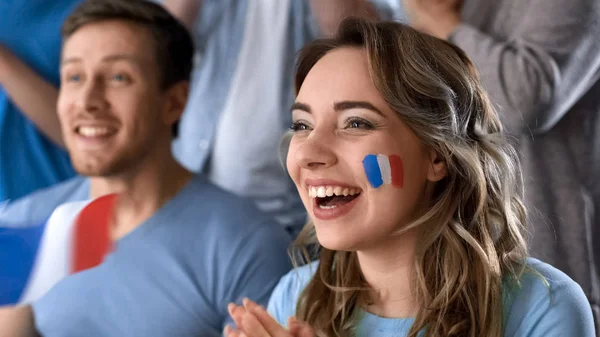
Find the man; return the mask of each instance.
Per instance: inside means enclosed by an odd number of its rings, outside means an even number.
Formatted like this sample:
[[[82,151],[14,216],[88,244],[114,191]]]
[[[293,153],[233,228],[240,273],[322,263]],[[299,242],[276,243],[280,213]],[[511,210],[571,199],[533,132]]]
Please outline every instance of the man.
[[[213,186],[203,176],[196,176],[177,164],[170,151],[173,127],[183,111],[187,99],[189,78],[192,65],[193,44],[186,29],[160,6],[143,0],[91,0],[84,3],[70,15],[63,27],[64,42],[61,66],[62,83],[59,95],[58,110],[63,135],[75,168],[79,173],[89,176],[89,193],[92,198],[118,192],[119,199],[110,233],[115,247],[101,265],[66,278],[30,307],[5,308],[0,310],[0,336],[32,336],[38,333],[44,336],[219,336],[227,321],[227,302],[238,302],[245,296],[257,296],[266,304],[271,291],[281,276],[291,268],[286,253],[289,237],[283,229],[273,224],[249,203]]]
[[[405,4],[413,25],[419,29],[452,42],[462,48],[475,63],[493,102],[497,105],[507,131],[518,139],[523,163],[526,201],[531,212],[532,225],[531,254],[561,269],[580,284],[591,302],[596,321],[596,329],[600,335],[600,182],[598,176],[600,169],[600,50],[600,2],[596,0],[498,0],[494,1],[428,0],[406,0]]]
[[[0,1],[0,200],[19,198],[40,188],[50,186],[71,177],[75,174],[65,150],[55,109],[57,96],[58,70],[60,51],[60,25],[67,15],[80,0],[67,0],[58,2],[41,0],[15,0],[13,1]]]

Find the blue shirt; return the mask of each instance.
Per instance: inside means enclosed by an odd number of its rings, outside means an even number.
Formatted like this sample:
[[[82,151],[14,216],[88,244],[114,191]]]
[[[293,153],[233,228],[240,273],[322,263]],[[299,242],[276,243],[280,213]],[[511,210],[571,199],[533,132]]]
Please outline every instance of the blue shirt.
[[[21,197],[39,188],[49,186],[70,177],[75,174],[66,152],[47,139],[36,127],[10,100],[0,85],[0,200]],[[59,82],[59,60],[61,47],[60,26],[66,17],[80,0],[49,1],[45,0],[12,0],[8,1],[0,1],[0,44],[6,47],[47,81],[56,86]],[[50,113],[55,107],[49,107]],[[31,99],[36,99],[34,92]]]
[[[226,323],[230,323],[227,307],[228,302],[239,302],[247,295],[265,304],[281,276],[292,269],[286,251],[291,239],[288,234],[246,200],[232,195],[212,185],[203,176],[197,176],[150,218],[126,236],[117,241],[115,249],[98,267],[73,275],[63,280],[33,305],[36,327],[44,337],[115,336],[220,336]]]
[[[10,199],[0,202],[0,223],[3,227],[16,228],[24,228],[38,225],[45,222],[51,215],[57,207],[65,203],[78,201],[82,201],[90,199],[90,183],[88,178],[81,176],[77,176],[47,188],[40,189],[24,197],[16,199]]]
[[[591,307],[580,286],[562,272],[551,266],[530,257],[527,261],[529,267],[538,272],[549,282],[548,288],[541,277],[530,272],[523,274],[520,288],[505,286],[503,297],[504,337],[563,337],[567,336],[588,337],[595,337]],[[295,315],[295,308],[299,295],[310,280],[316,269],[316,264],[304,266],[292,271],[284,276],[274,291],[269,303],[268,310],[280,324],[285,325],[289,317]],[[407,335],[414,321],[413,318],[396,319],[379,317],[369,313],[364,312],[358,327],[357,337],[401,337]]]

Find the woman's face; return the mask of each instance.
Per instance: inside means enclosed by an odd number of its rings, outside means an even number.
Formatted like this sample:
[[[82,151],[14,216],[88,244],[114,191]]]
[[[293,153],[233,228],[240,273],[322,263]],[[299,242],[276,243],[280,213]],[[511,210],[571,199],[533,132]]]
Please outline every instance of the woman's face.
[[[392,233],[414,219],[416,212],[428,202],[432,183],[445,177],[445,164],[421,144],[419,140],[390,108],[376,88],[370,77],[366,52],[358,48],[339,48],[328,53],[311,69],[302,86],[292,109],[294,134],[290,144],[287,162],[289,172],[314,223],[319,241],[324,247],[333,250],[363,250],[375,247],[390,239]]]

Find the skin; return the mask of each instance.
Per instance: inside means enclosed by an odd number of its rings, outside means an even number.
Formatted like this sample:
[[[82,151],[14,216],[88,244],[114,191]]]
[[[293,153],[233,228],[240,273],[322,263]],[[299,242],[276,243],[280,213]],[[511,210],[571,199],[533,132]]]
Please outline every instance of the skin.
[[[461,22],[461,18],[460,11],[462,7],[463,0],[404,0],[404,8],[410,19],[411,25],[417,29],[441,39],[447,39]]]
[[[21,60],[6,47],[0,44],[0,85],[8,95],[13,103],[51,140],[60,146],[64,146],[56,111],[56,104],[58,93],[58,89],[39,75],[30,67]],[[31,99],[32,92],[35,92],[35,99]]]
[[[319,241],[324,247],[333,250],[356,251],[363,274],[373,289],[373,305],[364,309],[385,317],[405,317],[413,315],[416,311],[410,288],[411,269],[419,232],[410,230],[400,235],[394,234],[405,227],[430,200],[435,183],[446,176],[446,164],[433,152],[425,147],[384,100],[371,79],[365,50],[356,48],[340,48],[327,53],[310,71],[301,88],[292,111],[295,132],[291,141],[287,161],[287,168],[314,223]],[[317,181],[323,179],[334,180],[361,191],[351,210],[336,218],[322,220],[316,214],[318,205],[308,192],[311,179]],[[227,336],[274,337],[300,336],[296,330],[286,330],[248,299],[243,306],[230,305],[230,312],[240,331],[229,327]],[[400,189],[387,185],[375,189],[370,186],[361,163],[366,154],[398,154],[404,161],[404,187]],[[309,327],[299,323],[305,336],[313,335]]]

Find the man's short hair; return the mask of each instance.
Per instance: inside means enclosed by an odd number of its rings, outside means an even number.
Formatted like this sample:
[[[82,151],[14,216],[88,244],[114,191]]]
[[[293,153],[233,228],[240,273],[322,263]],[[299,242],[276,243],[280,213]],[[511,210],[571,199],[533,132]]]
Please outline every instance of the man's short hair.
[[[190,81],[193,64],[194,48],[193,40],[187,28],[164,8],[160,5],[146,0],[86,0],[75,9],[66,19],[62,27],[61,33],[64,42],[79,29],[88,24],[110,20],[122,20],[140,25],[148,29],[153,37],[159,71],[160,89],[165,90],[182,81]],[[177,135],[177,122],[173,127],[173,135]]]

